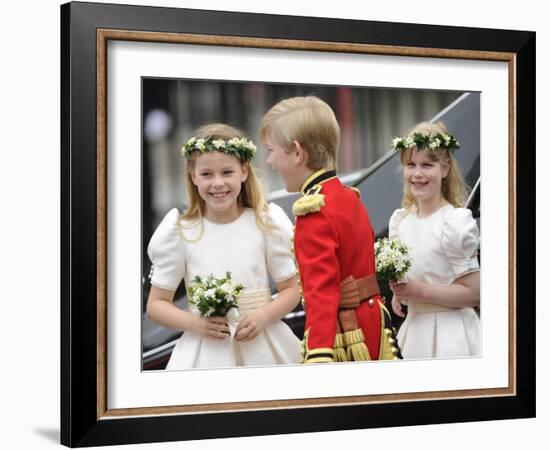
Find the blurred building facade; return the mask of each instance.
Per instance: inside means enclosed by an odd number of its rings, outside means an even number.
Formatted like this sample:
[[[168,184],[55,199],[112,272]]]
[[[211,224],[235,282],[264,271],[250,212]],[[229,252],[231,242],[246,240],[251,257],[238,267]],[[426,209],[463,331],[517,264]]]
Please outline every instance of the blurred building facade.
[[[262,83],[250,82],[228,82],[158,79],[143,79],[142,93],[143,147],[142,181],[143,233],[145,240],[165,213],[173,207],[183,208],[187,202],[184,180],[185,162],[180,153],[181,145],[191,137],[193,130],[206,123],[225,122],[242,130],[258,145],[258,154],[253,162],[267,192],[283,187],[277,175],[266,165],[266,152],[258,137],[258,127],[261,119],[271,106],[284,98],[307,95],[316,95],[328,103],[334,110],[341,128],[341,141],[338,164],[340,175],[368,167],[389,151],[392,137],[405,134],[415,123],[430,119],[460,96],[463,92],[422,90]]]

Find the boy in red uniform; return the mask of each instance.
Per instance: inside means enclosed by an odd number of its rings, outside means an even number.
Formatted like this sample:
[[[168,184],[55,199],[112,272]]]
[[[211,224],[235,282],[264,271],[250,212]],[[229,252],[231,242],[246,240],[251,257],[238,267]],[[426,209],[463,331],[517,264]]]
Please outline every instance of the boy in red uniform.
[[[336,164],[340,133],[337,121],[331,108],[316,96],[287,98],[272,107],[262,119],[260,133],[269,153],[267,162],[282,178],[288,192],[301,192],[301,196],[292,207],[296,217],[294,241],[294,250],[300,274],[301,290],[306,316],[306,322],[303,344],[303,363],[309,363],[358,360],[397,359],[401,357],[388,311],[384,306],[375,275],[374,234],[366,209],[361,202],[357,190],[344,186],[336,176]]]

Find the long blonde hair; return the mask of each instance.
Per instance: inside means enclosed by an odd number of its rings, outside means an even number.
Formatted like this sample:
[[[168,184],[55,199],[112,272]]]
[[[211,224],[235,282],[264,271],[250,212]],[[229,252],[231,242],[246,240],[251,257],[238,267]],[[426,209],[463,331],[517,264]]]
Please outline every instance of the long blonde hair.
[[[254,212],[257,225],[263,232],[274,227],[267,222],[267,205],[260,182],[256,175],[252,165],[248,162],[244,162],[240,161],[243,170],[247,170],[248,174],[247,178],[243,183],[237,200],[242,207],[251,208]],[[200,197],[197,186],[193,183],[192,176],[195,166],[196,159],[199,157],[195,152],[187,161],[185,177],[186,186],[189,198],[189,208],[182,214],[181,219],[191,222],[191,228],[200,222],[201,229],[199,237],[193,241],[199,240],[202,236],[203,229],[202,218],[205,213],[205,201]],[[192,135],[198,139],[211,137],[226,140],[243,137],[244,133],[237,129],[228,125],[220,123],[214,123],[201,126]]]
[[[285,150],[289,151],[294,141],[298,141],[308,154],[307,167],[312,170],[318,170],[322,168],[337,168],[337,156],[340,138],[340,128],[333,111],[327,103],[315,96],[308,96],[304,97],[295,97],[282,100],[271,108],[263,117],[260,126],[260,138],[265,142],[266,138],[273,137]]]
[[[434,149],[426,149],[420,151],[426,151],[431,160],[440,164],[446,164],[449,169],[447,176],[442,179],[441,189],[441,193],[445,200],[456,207],[464,207],[467,200],[468,188],[464,181],[457,163],[452,152],[444,148],[436,148]],[[432,123],[428,122],[423,122],[416,125],[408,134],[411,138],[415,133],[432,134],[443,133],[448,133],[446,126],[443,122]],[[416,199],[410,191],[408,183],[404,183],[401,206],[408,210],[418,207]],[[416,146],[401,151],[400,159],[402,166],[405,166],[412,157],[412,152],[416,150]]]

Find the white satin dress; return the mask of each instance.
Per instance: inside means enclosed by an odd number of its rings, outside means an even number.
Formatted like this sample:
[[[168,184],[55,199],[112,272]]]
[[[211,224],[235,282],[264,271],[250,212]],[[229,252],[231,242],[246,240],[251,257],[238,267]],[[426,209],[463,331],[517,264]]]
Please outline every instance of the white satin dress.
[[[416,280],[435,285],[448,285],[461,276],[479,270],[477,255],[479,244],[479,230],[470,210],[447,205],[425,218],[419,218],[415,210],[409,212],[404,209],[399,209],[394,212],[389,223],[389,237],[405,244],[411,248],[412,266],[406,277],[410,280]],[[421,303],[409,301],[407,317],[400,328],[397,337],[404,359],[427,358],[471,357],[480,355],[480,319],[472,307],[450,308],[434,304]]]
[[[188,285],[196,276],[204,277],[211,274],[222,278],[230,270],[234,282],[243,284],[245,289],[238,301],[240,318],[271,301],[269,278],[277,282],[286,280],[295,275],[296,270],[291,250],[292,224],[282,209],[274,204],[270,204],[268,210],[268,220],[278,228],[264,233],[257,226],[253,210],[247,208],[233,223],[219,224],[202,219],[203,230],[201,239],[193,243],[201,234],[200,225],[182,221],[178,209],[173,209],[166,215],[153,234],[148,247],[148,255],[153,264],[151,284],[162,289],[175,290],[183,278]],[[178,370],[202,367],[212,367],[256,366],[300,363],[300,341],[283,321],[278,320],[267,325],[259,335],[247,342],[239,342],[230,337],[221,341],[209,339],[193,332],[184,332],[177,342],[165,370]]]

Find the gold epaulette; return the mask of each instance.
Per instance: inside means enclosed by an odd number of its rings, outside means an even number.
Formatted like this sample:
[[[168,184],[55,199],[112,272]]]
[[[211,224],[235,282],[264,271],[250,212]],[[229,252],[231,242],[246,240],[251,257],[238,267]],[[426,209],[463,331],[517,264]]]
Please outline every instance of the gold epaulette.
[[[310,189],[306,194],[295,201],[292,207],[292,211],[295,216],[302,216],[311,213],[320,211],[325,204],[324,200],[325,196],[320,193],[323,185],[317,185]]]

